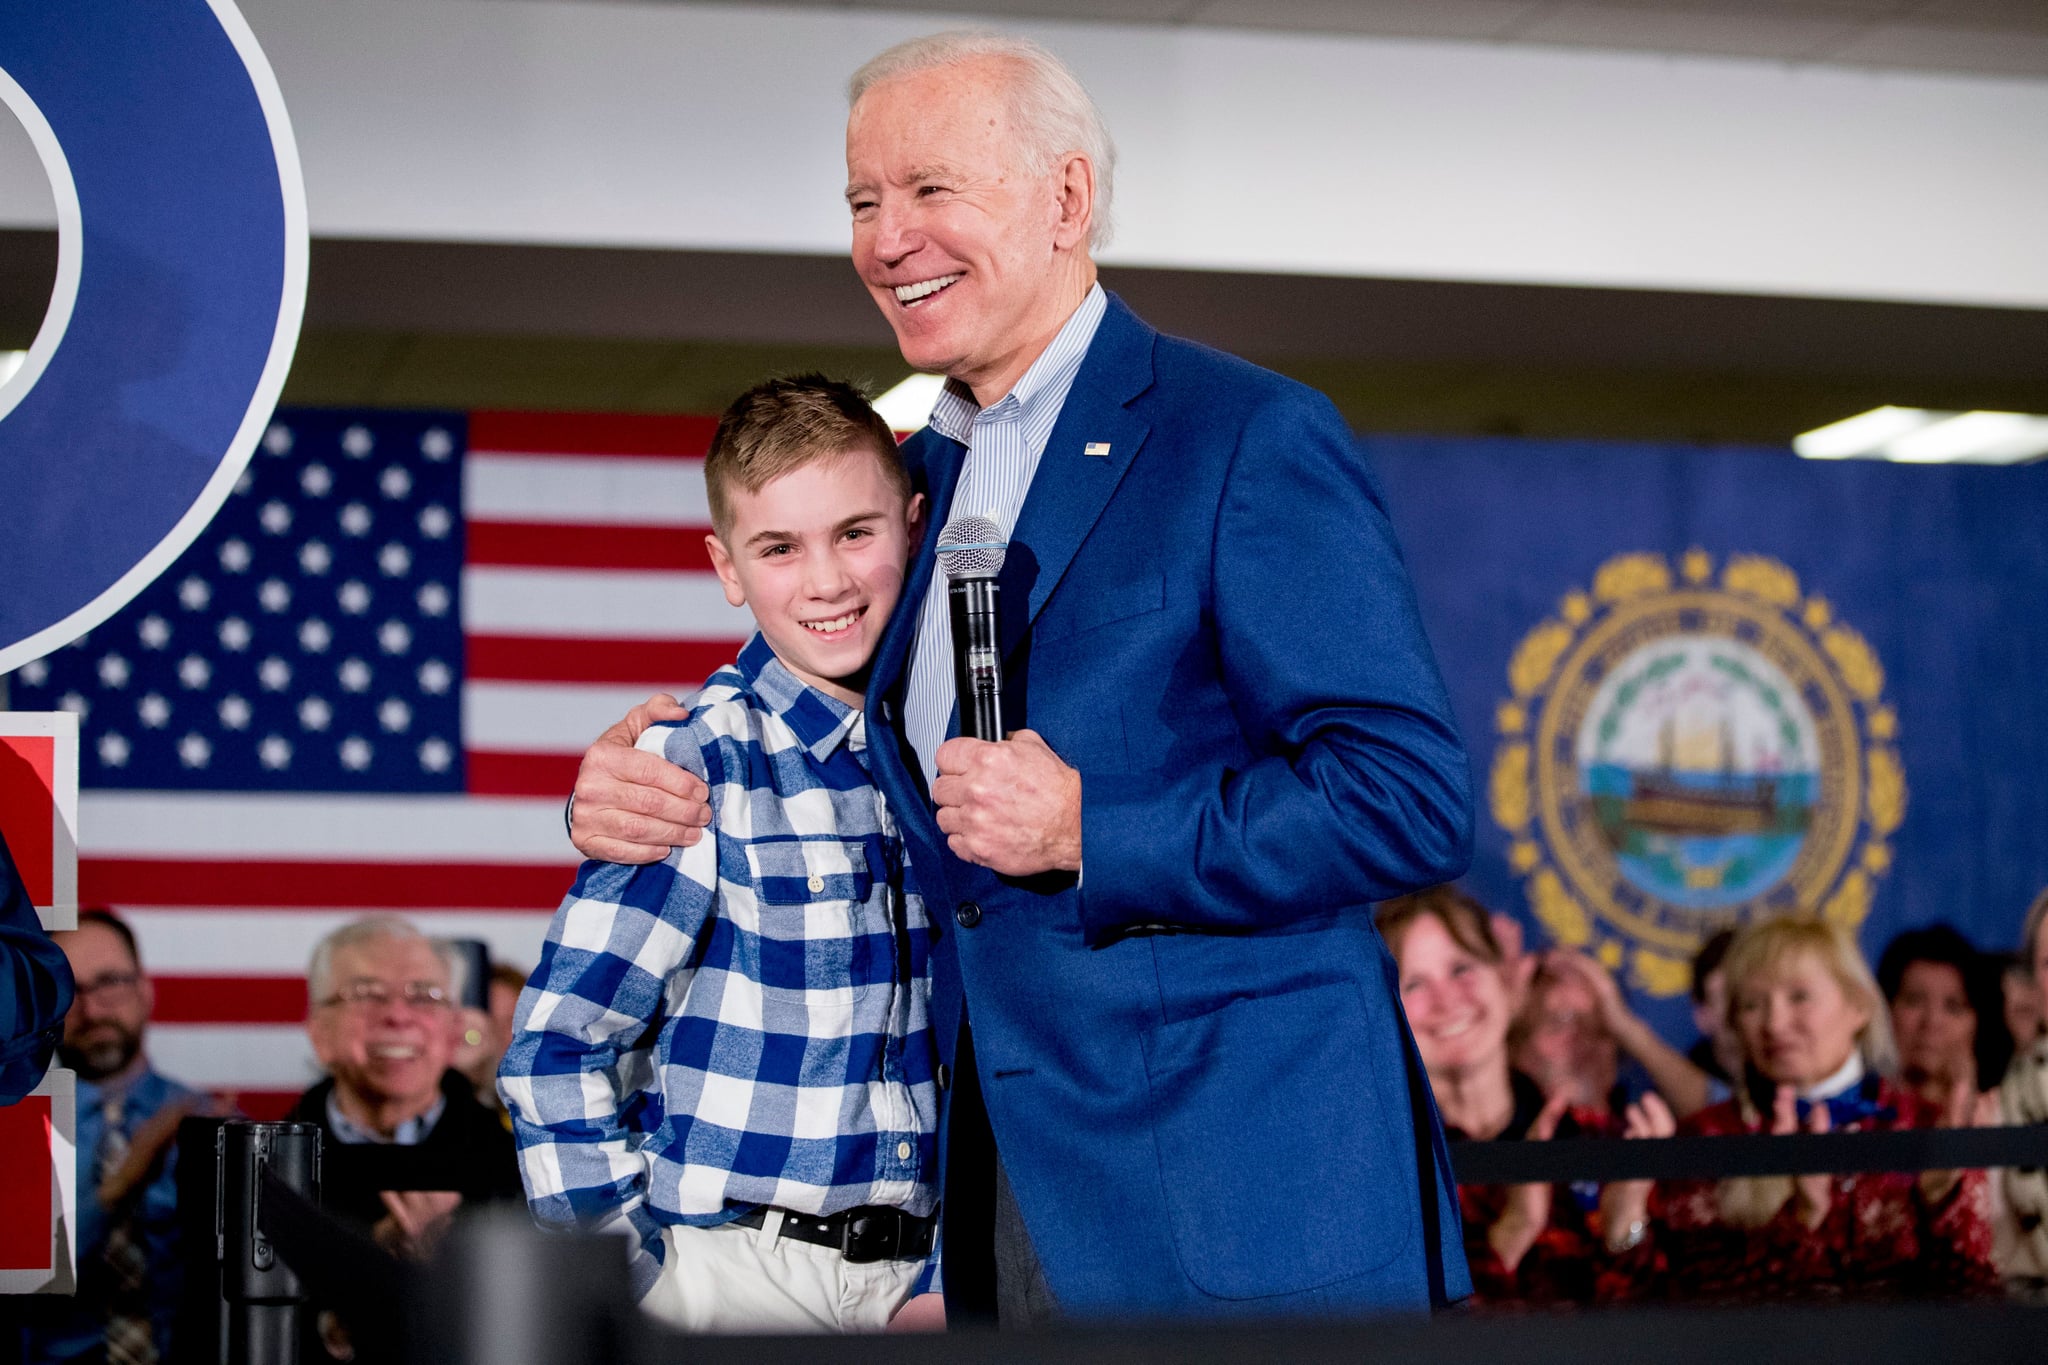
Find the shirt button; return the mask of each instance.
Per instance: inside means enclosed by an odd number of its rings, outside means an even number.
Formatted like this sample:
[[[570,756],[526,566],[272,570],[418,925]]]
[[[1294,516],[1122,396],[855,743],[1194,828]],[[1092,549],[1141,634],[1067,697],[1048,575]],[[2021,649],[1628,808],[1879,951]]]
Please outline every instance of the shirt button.
[[[954,917],[961,927],[970,929],[978,925],[982,916],[981,908],[974,901],[963,901],[957,906]]]
[[[900,1141],[896,1150],[899,1160],[909,1161],[913,1151],[912,1145],[907,1141]]]
[[[949,1087],[950,1081],[950,1073],[949,1068],[941,1062],[936,1069],[935,1081],[938,1090],[943,1091]]]
[[[813,874],[808,879],[808,888],[813,893],[823,892],[824,887],[824,881],[821,875]]]

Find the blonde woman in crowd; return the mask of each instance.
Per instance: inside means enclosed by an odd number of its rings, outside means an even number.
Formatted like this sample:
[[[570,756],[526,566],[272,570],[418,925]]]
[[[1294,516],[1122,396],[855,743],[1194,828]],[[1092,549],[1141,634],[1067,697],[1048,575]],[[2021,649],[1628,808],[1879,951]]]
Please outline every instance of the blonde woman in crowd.
[[[1612,1185],[1606,1241],[1614,1257],[1603,1274],[1601,1297],[1733,1300],[1949,1296],[1996,1292],[1985,1172],[1930,1171],[1918,1174],[1776,1177]],[[1976,1097],[1961,1079],[1938,1107],[1889,1079],[1897,1061],[1881,993],[1850,935],[1817,919],[1789,918],[1755,924],[1741,931],[1726,956],[1730,1019],[1743,1045],[1745,1074],[1732,1097],[1675,1125],[1666,1114],[1632,1109],[1628,1129],[1631,1136],[1816,1133],[1968,1125]]]

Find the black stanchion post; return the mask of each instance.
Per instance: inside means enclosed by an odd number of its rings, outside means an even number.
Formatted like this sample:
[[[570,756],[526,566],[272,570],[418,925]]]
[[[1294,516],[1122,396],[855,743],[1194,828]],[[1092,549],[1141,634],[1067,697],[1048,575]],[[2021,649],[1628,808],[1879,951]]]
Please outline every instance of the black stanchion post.
[[[216,1139],[217,1184],[215,1229],[226,1323],[227,1365],[299,1365],[302,1310],[307,1297],[300,1279],[277,1252],[262,1227],[262,1184],[265,1171],[313,1202],[319,1201],[320,1130],[312,1124],[233,1121],[223,1124]]]

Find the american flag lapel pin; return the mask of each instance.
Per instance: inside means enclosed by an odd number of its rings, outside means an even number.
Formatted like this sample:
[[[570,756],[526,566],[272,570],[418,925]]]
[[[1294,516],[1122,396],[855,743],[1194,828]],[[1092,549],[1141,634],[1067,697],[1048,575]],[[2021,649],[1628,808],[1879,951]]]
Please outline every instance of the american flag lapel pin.
[[[1084,445],[1084,456],[1097,457],[1106,457],[1110,454],[1111,446],[1109,442],[1089,442]]]

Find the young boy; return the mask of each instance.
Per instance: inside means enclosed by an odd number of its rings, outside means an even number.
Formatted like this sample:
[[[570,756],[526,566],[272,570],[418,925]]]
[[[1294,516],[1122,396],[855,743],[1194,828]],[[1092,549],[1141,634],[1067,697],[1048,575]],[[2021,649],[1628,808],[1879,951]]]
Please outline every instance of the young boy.
[[[869,663],[899,595],[923,515],[888,428],[853,387],[809,375],[761,384],[737,400],[721,419],[704,470],[714,529],[707,548],[730,603],[751,607],[759,632],[693,699],[688,723],[651,727],[638,743],[697,774],[711,789],[712,835],[645,868],[586,862],[554,920],[540,962],[522,995],[500,1077],[535,1218],[550,1227],[629,1223],[638,1238],[633,1284],[649,1312],[690,1330],[878,1329],[917,1289],[935,1232],[937,1096],[929,1024],[929,921],[905,869],[904,845],[869,772],[863,694]]]

